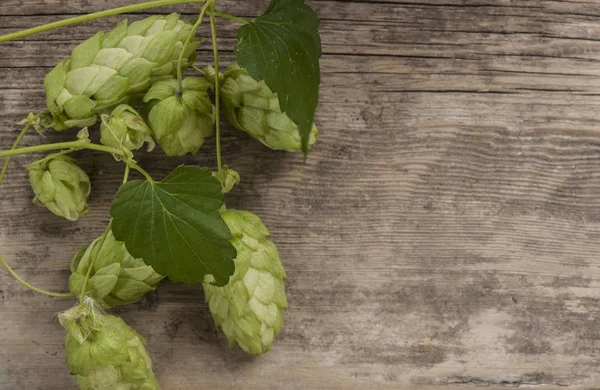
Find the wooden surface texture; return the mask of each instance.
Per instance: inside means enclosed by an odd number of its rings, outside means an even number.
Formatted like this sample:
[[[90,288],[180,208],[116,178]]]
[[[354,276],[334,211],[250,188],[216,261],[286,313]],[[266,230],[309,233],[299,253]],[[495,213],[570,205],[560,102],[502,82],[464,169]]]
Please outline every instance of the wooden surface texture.
[[[225,125],[223,143],[224,161],[240,173],[243,181],[227,198],[228,206],[258,213],[273,234],[288,274],[287,291],[290,306],[283,329],[270,353],[254,358],[228,348],[224,335],[216,333],[200,287],[165,283],[139,303],[115,311],[146,338],[162,389],[411,389],[600,388],[600,1],[483,0],[309,1],[322,19],[322,84],[316,122],[322,135],[305,164],[301,155],[272,151]],[[24,167],[32,157],[16,158],[0,194],[0,250],[17,271],[32,283],[53,291],[66,290],[71,256],[103,232],[111,200],[122,178],[122,167],[109,156],[96,153],[78,153],[82,166],[90,175],[93,187],[88,216],[72,224],[32,205]],[[65,362],[62,330],[55,315],[74,303],[29,292],[2,270],[0,274],[0,389],[75,389]],[[20,130],[17,121],[44,108],[43,76],[80,41],[122,19],[115,17],[58,30],[0,45],[0,149],[8,149]],[[0,34],[76,15],[131,3],[125,0],[1,0],[0,5]],[[215,148],[211,141],[194,157],[166,159],[160,153],[140,154],[139,162],[158,178],[183,162],[215,167]],[[243,17],[254,17],[267,7],[267,0],[219,0],[219,9]],[[232,61],[236,25],[219,20],[224,66]],[[24,140],[29,145],[73,138],[73,131],[41,137],[31,132]],[[198,49],[201,67],[212,60],[209,39]],[[195,7],[179,6],[155,11],[178,10],[192,20]],[[136,20],[146,14],[128,15]]]

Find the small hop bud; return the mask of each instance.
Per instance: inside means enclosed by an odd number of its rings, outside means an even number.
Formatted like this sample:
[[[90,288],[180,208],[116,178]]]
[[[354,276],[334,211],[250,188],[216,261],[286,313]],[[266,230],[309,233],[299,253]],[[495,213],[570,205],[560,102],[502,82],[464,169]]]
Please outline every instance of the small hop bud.
[[[29,180],[32,188],[35,194],[34,203],[40,206],[45,206],[52,212],[57,215],[72,221],[76,220],[82,215],[86,214],[88,210],[88,206],[86,201],[91,191],[91,187],[89,177],[76,165],[75,160],[63,155],[59,155],[33,165],[29,169]]]
[[[81,390],[116,389],[133,389],[156,390],[160,389],[152,370],[152,362],[145,348],[146,340],[122,320],[115,316],[104,314],[92,298],[86,298],[83,304],[74,307],[60,314],[58,320],[67,331],[65,339],[67,361],[71,374],[76,376],[77,384]]]
[[[88,143],[91,143],[91,139],[89,137],[89,131],[87,127],[83,127],[77,134],[77,138],[80,142],[81,141]]]
[[[246,211],[228,210],[221,213],[223,219],[231,231],[232,237],[231,241],[238,253],[235,261],[235,272],[224,287],[214,286],[214,278],[208,274],[203,284],[206,299],[216,326],[221,327],[232,348],[236,343],[245,351],[252,354],[260,354],[270,349],[275,337],[283,324],[282,312],[287,308],[284,280],[286,276],[276,246],[268,239],[269,232],[258,216]]]
[[[137,259],[130,255],[123,242],[117,241],[110,230],[105,237],[101,237],[92,242],[88,247],[79,251],[71,262],[71,275],[69,281],[71,292],[77,296],[81,293],[90,265],[92,269],[89,273],[90,277],[86,285],[86,295],[92,298],[105,308],[137,302],[148,292],[154,290],[164,277],[160,275],[150,266],[145,264],[142,259]]]
[[[18,123],[18,124],[23,125],[28,124],[34,128],[38,134],[43,135],[42,125],[42,121],[41,117],[42,117],[47,113],[41,113],[43,114],[36,115],[30,112],[27,117],[19,122]]]
[[[101,115],[100,136],[100,140],[102,144],[129,152],[141,148],[145,142],[148,143],[148,151],[152,151],[155,147],[155,143],[151,135],[152,133],[150,129],[146,124],[141,116],[135,109],[128,105],[123,104],[116,107],[110,115],[105,114]],[[115,159],[120,160],[121,156],[115,155]]]
[[[219,172],[213,172],[213,176],[214,176],[220,181],[222,185],[222,189],[223,193],[227,193],[231,191],[234,186],[240,182],[240,177],[238,173],[232,169],[225,165],[224,164],[222,170]]]
[[[155,138],[167,156],[180,156],[190,153],[195,154],[203,144],[205,139],[213,134],[214,114],[214,108],[207,94],[210,85],[206,80],[198,78],[187,78],[183,80],[181,90],[177,80],[172,77],[154,83],[144,97],[144,102],[149,104],[148,122]]]
[[[277,150],[284,150],[292,152],[302,150],[301,138],[298,127],[280,107],[278,95],[271,90],[264,81],[258,82],[250,76],[246,69],[240,67],[237,63],[232,63],[220,77],[221,82],[220,93],[224,113],[229,122],[238,130],[246,132],[251,136],[270,148]],[[318,139],[318,130],[313,123],[308,142],[309,149]],[[204,70],[205,77],[214,85],[215,69],[209,66]]]

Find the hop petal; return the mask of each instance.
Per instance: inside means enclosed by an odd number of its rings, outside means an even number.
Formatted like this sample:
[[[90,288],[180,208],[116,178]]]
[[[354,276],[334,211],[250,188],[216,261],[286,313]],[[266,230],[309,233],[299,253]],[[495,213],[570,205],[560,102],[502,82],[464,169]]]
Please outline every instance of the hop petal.
[[[109,113],[113,108],[123,103],[136,103],[149,88],[153,80],[166,76],[176,74],[178,59],[185,41],[194,26],[180,20],[176,13],[166,16],[154,16],[133,23],[128,26],[126,19],[109,32],[99,32],[76,47],[69,58],[62,60],[46,77],[44,81],[47,108],[50,114],[43,119],[43,124],[58,131],[73,127],[82,127],[94,125],[101,115]],[[184,54],[183,68],[190,66],[195,60],[195,50],[202,40],[195,39],[188,46]]]
[[[260,354],[271,348],[274,339],[283,324],[282,312],[287,308],[284,281],[286,276],[275,245],[268,240],[269,232],[258,217],[247,211],[228,210],[221,214],[232,233],[232,242],[238,254],[235,260],[236,270],[225,287],[218,287],[212,284],[213,278],[209,274],[203,284],[206,299],[216,326],[221,328],[232,346],[237,343],[242,349],[251,354]]]
[[[203,144],[205,139],[213,134],[214,119],[213,106],[208,96],[207,91],[210,86],[205,80],[196,78],[185,78],[181,90],[176,78],[170,77],[154,83],[144,97],[144,101],[149,106],[148,122],[154,136],[167,156],[180,156],[190,153],[195,154]]]
[[[60,155],[34,165],[29,168],[29,180],[32,188],[35,194],[34,203],[38,205],[47,207],[50,211],[69,220],[74,221],[84,214],[88,212],[87,198],[90,194],[91,188],[90,182],[88,176],[76,164],[74,159]]]
[[[232,63],[221,76],[222,81],[220,89],[224,112],[227,119],[236,129],[246,132],[265,145],[275,150],[298,151],[302,150],[301,137],[297,125],[289,118],[287,114],[281,111],[277,94],[272,92],[264,81],[257,82],[248,73],[246,69],[240,68],[237,63]],[[318,137],[318,129],[313,125],[309,139],[309,148],[313,145]],[[215,70],[211,67],[206,67],[205,76],[211,83],[215,80]]]
[[[86,285],[86,295],[97,301],[99,305],[106,308],[133,303],[141,299],[146,293],[155,289],[163,277],[154,271],[152,267],[144,263],[142,259],[137,259],[130,255],[123,242],[116,241],[110,230],[105,238],[101,237],[92,242],[88,248],[80,250],[73,259],[71,263],[71,276],[69,280],[71,292],[76,295],[80,294],[91,263],[92,268],[89,279]]]

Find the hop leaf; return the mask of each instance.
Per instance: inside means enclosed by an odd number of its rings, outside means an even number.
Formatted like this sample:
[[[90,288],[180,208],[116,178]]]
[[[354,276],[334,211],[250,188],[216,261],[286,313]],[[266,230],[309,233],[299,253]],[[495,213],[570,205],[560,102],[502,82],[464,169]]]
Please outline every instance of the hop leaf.
[[[281,108],[277,94],[272,92],[264,81],[258,82],[251,77],[245,69],[240,68],[238,64],[234,63],[225,70],[221,87],[221,98],[226,118],[236,129],[246,132],[265,145],[275,150],[298,151],[302,150],[301,135],[297,126]],[[318,137],[317,127],[313,123],[308,142],[309,148],[313,145]],[[205,72],[206,76],[210,81],[214,80],[215,74],[214,68],[208,67]]]
[[[78,386],[82,390],[115,389],[133,389],[156,390],[160,389],[152,370],[152,362],[145,348],[146,340],[119,318],[102,312],[91,298],[86,298],[83,306],[76,306],[60,314],[59,321],[68,332],[65,338],[67,361],[71,374],[76,376]]]
[[[148,151],[152,151],[155,147],[155,143],[151,135],[151,131],[139,113],[135,109],[128,105],[123,104],[116,107],[110,115],[105,114],[101,115],[101,119],[100,132],[101,136],[100,140],[102,144],[123,150],[127,152],[141,148],[145,142],[148,143]],[[122,156],[114,155],[115,159],[120,160]]]
[[[142,259],[137,259],[130,255],[123,242],[116,241],[110,230],[105,237],[101,237],[93,241],[90,246],[79,251],[71,262],[71,275],[69,281],[71,292],[77,296],[81,293],[85,279],[91,263],[92,268],[86,287],[86,294],[95,300],[102,306],[106,308],[133,303],[141,299],[146,293],[155,289],[163,277],[154,271],[152,267],[144,263]]]
[[[140,257],[161,274],[166,275],[174,282],[199,283],[203,281],[206,274],[212,274],[219,285],[225,285],[234,270],[235,247],[229,242],[231,235],[218,210],[223,207],[224,200],[221,185],[208,169],[194,166],[180,166],[160,182],[135,180],[121,186],[111,207],[111,215],[113,219],[112,229],[116,239],[125,242],[126,248],[133,256]]]
[[[214,108],[208,96],[207,91],[211,86],[206,80],[198,78],[184,78],[182,85],[183,89],[181,91],[178,82],[175,78],[171,77],[154,83],[144,97],[144,102],[149,104],[148,122],[155,137],[167,156],[180,156],[190,153],[195,154],[204,143],[205,138],[209,137],[213,134],[214,114]]]
[[[274,339],[283,324],[282,312],[287,306],[284,283],[286,276],[276,246],[268,239],[269,232],[260,219],[255,215],[246,211],[228,210],[221,214],[232,233],[232,243],[238,252],[235,261],[235,272],[224,287],[215,286],[213,276],[207,275],[203,284],[206,299],[216,326],[221,328],[228,339],[232,348],[237,343],[242,349],[251,354],[260,354],[271,348]]]
[[[147,91],[154,79],[176,74],[179,55],[183,49],[183,44],[194,26],[180,20],[178,14],[171,14],[167,16],[154,16],[129,24],[126,19],[109,32],[100,32],[83,42],[74,49],[71,56],[62,60],[46,77],[44,81],[48,114],[43,120],[43,124],[58,131],[73,127],[91,126],[97,122],[101,114],[110,112],[112,108],[122,103],[134,103]],[[184,60],[182,65],[185,69],[195,61],[195,51],[201,40],[194,40],[187,46],[183,55]]]
[[[74,221],[89,211],[86,200],[92,190],[88,176],[76,165],[75,160],[66,156],[59,155],[50,159],[34,165],[29,168],[29,180],[32,188],[35,194],[34,203],[40,206],[45,206],[52,212],[69,220]]]
[[[246,68],[254,80],[264,80],[273,92],[277,92],[282,111],[286,113],[300,129],[303,153],[307,154],[317,105],[320,79],[319,59],[321,55],[321,43],[318,29],[320,22],[315,12],[302,0],[271,0],[267,9],[261,16],[242,25],[237,32],[237,42],[235,49],[237,60],[241,67]]]

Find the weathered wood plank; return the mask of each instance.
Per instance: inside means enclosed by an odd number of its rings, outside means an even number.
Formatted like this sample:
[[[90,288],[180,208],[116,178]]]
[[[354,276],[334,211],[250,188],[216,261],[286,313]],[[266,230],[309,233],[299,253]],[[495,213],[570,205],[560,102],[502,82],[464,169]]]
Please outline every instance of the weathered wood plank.
[[[597,320],[600,315],[600,202],[599,57],[600,12],[595,1],[391,0],[387,1],[310,1],[321,16],[324,56],[322,60],[323,82],[317,120],[322,136],[305,164],[300,155],[272,152],[226,125],[223,142],[225,161],[242,175],[242,182],[228,197],[228,206],[250,210],[261,216],[274,236],[289,276],[287,287],[290,308],[274,349],[258,359],[228,349],[222,335],[216,335],[199,287],[166,283],[140,303],[116,311],[146,338],[163,389],[374,389],[556,388],[585,389],[600,387],[600,330]],[[91,213],[76,224],[63,221],[32,205],[24,167],[29,158],[16,159],[0,195],[0,250],[23,276],[44,288],[60,291],[67,287],[68,263],[73,253],[101,233],[107,221],[109,204],[121,179],[121,167],[109,156],[81,152],[81,165],[92,177]],[[63,332],[54,315],[72,303],[31,294],[1,271],[0,286],[0,388],[74,389],[64,359]],[[0,45],[0,148],[7,148],[19,131],[14,122],[43,107],[42,76],[80,40],[97,30],[111,28],[117,17]],[[4,0],[0,5],[0,34],[72,15],[127,4],[123,1]],[[181,162],[215,166],[214,145],[206,145],[198,156],[174,159],[141,153],[139,162],[159,178]],[[219,2],[223,11],[250,17],[259,14],[268,1],[224,1]],[[220,21],[225,64],[232,61],[235,26]],[[43,140],[31,133],[25,140],[26,145],[73,137],[66,131]],[[199,52],[199,64],[211,61],[208,42]],[[194,6],[172,7],[193,16]]]

